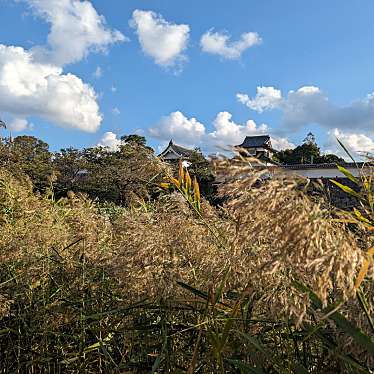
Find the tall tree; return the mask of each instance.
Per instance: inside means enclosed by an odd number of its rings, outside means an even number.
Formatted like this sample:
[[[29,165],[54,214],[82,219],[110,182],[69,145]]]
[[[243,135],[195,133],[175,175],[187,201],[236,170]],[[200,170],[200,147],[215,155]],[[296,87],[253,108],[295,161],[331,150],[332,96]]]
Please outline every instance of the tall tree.
[[[131,135],[127,135],[121,136],[121,141],[125,143],[132,144],[136,144],[142,146],[146,146],[146,138],[142,136],[135,134],[129,134]]]
[[[1,145],[0,156],[1,164],[14,173],[18,171],[25,173],[30,177],[36,189],[42,191],[49,185],[51,177],[53,173],[52,164],[52,154],[49,150],[48,144],[37,138],[32,136],[19,136],[13,139],[5,139]]]
[[[275,156],[276,161],[278,161],[284,164],[310,164],[314,163],[318,164],[323,163],[328,163],[345,162],[342,158],[332,154],[322,154],[316,142],[314,134],[310,132],[304,140],[302,144],[293,149],[289,149],[282,151],[278,152]]]

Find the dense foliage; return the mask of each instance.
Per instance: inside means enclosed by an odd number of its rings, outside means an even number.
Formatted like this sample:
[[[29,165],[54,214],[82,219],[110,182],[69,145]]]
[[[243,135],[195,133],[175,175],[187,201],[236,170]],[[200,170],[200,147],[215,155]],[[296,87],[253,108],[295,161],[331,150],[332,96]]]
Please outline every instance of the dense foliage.
[[[316,143],[313,133],[309,133],[302,144],[298,146],[293,149],[288,149],[278,152],[275,156],[275,160],[283,164],[309,164],[313,163],[317,164],[326,163],[340,163],[345,161],[343,159],[333,154],[321,154],[321,150]]]
[[[51,152],[47,143],[32,136],[19,136],[13,139],[5,137],[0,144],[0,164],[5,168],[15,173],[25,174],[30,177],[35,190],[44,193],[52,184],[56,197],[66,197],[69,191],[86,194],[91,198],[103,202],[110,202],[127,207],[132,204],[134,200],[148,200],[157,195],[159,185],[165,172],[165,168],[174,167],[161,164],[151,148],[146,145],[146,139],[138,135],[126,135],[121,138],[122,142],[118,149],[113,151],[102,147],[96,147],[79,150],[72,148],[63,149],[58,152]],[[212,184],[213,180],[212,165],[196,150],[191,157],[191,173],[197,177],[202,188],[203,195],[213,199],[214,188]],[[179,165],[175,163],[174,170]]]

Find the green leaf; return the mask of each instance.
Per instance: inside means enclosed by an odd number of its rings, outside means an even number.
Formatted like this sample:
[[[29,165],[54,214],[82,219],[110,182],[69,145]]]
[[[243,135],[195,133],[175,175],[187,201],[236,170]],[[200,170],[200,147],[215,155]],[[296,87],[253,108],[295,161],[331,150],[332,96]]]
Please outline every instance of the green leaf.
[[[346,169],[338,164],[337,165],[338,170],[342,173],[350,180],[357,185],[361,184],[360,183],[360,181],[355,177]]]
[[[344,150],[346,153],[355,164],[357,168],[357,164],[353,157],[343,143],[337,138],[337,140],[339,144]]]
[[[177,281],[177,284],[191,292],[197,296],[198,296],[206,300],[208,299],[208,294],[205,292],[197,289],[181,281]]]
[[[369,225],[372,225],[372,222],[362,215],[360,211],[358,209],[354,208],[354,213],[355,215],[360,221]]]
[[[330,183],[331,182],[337,186],[346,193],[355,197],[358,199],[362,200],[362,196],[351,188],[340,183],[334,180],[330,179]]]
[[[152,367],[151,374],[152,372],[152,374],[156,372],[156,370],[160,367],[162,360],[162,355],[160,354],[155,361]]]

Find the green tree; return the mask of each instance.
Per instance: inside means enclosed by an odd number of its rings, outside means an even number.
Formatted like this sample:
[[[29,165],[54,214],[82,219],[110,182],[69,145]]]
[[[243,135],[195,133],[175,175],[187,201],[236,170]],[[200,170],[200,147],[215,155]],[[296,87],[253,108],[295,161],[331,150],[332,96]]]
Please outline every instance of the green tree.
[[[81,150],[70,149],[61,151],[55,156],[54,166],[59,174],[55,183],[59,196],[64,196],[68,191],[81,192],[101,201],[110,201],[120,205],[128,205],[135,199],[149,199],[155,193],[162,178],[161,164],[154,155],[152,149],[144,145],[145,142],[129,141],[122,144],[119,150],[114,152],[102,147],[89,148]]]
[[[142,146],[146,146],[146,138],[142,136],[135,134],[129,134],[131,135],[127,135],[121,136],[121,141],[125,143],[132,144],[136,144]]]
[[[13,139],[9,138],[3,140],[0,151],[0,163],[14,174],[20,172],[29,176],[32,181],[35,188],[40,191],[44,191],[50,183],[50,178],[53,174],[52,161],[52,154],[49,150],[48,144],[37,138],[32,136],[19,136]]]
[[[68,191],[79,192],[83,192],[84,181],[87,171],[87,162],[83,155],[82,151],[72,148],[65,149],[61,149],[60,152],[55,153],[53,161],[53,167],[56,173],[56,180],[54,185],[56,197],[61,197],[66,195]]]
[[[308,133],[307,137],[304,140],[302,145],[300,145],[293,149],[289,149],[279,152],[274,156],[275,160],[281,163],[286,164],[310,164],[314,163],[318,164],[323,163],[330,163],[345,162],[342,158],[332,154],[322,155],[320,149],[315,141],[315,137],[312,133]]]

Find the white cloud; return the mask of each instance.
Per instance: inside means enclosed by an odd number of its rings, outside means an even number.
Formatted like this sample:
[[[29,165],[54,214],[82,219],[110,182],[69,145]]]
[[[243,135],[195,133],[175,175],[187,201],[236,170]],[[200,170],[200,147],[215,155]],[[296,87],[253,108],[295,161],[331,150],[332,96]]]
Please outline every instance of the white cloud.
[[[312,125],[319,125],[327,130],[327,137],[326,144],[322,145],[325,152],[336,153],[343,157],[348,157],[337,143],[336,138],[339,138],[354,154],[374,151],[374,93],[369,94],[363,99],[356,100],[345,106],[339,106],[331,102],[328,97],[319,87],[313,86],[304,86],[295,91],[293,90],[289,91],[286,97],[282,97],[281,91],[271,87],[258,87],[256,97],[252,99],[247,95],[243,94],[237,94],[237,99],[250,108],[258,112],[262,112],[266,110],[278,109],[282,111],[281,130],[285,133],[289,133],[293,131],[310,127]]]
[[[187,145],[196,145],[205,134],[205,126],[194,118],[187,118],[184,114],[179,111],[176,111],[167,116],[162,117],[162,118],[156,126],[149,129],[149,133],[152,137],[160,139],[167,140],[173,139],[182,144]]]
[[[18,132],[33,128],[33,124],[29,123],[25,118],[14,118],[11,122],[7,123],[7,128],[11,131]]]
[[[258,34],[254,32],[243,33],[238,41],[232,42],[230,40],[231,38],[228,34],[219,32],[213,32],[213,30],[210,30],[202,36],[200,41],[200,45],[203,51],[211,54],[215,54],[227,59],[239,59],[244,51],[253,46],[260,44],[262,40]]]
[[[102,77],[102,70],[100,66],[98,66],[93,74],[96,79],[98,79]]]
[[[104,17],[98,14],[90,1],[72,0],[23,0],[29,4],[35,14],[47,21],[52,26],[48,38],[48,47],[37,46],[32,49],[36,59],[43,62],[48,62],[60,66],[71,63],[77,62],[84,58],[91,52],[105,52],[111,44],[127,40],[123,34],[117,30],[112,30],[108,28]]]
[[[232,119],[232,114],[228,112],[219,112],[213,122],[213,131],[207,132],[204,125],[194,118],[187,118],[182,112],[174,112],[169,115],[162,118],[157,125],[148,130],[149,135],[155,138],[167,141],[171,139],[175,140],[179,144],[191,147],[199,147],[205,151],[209,152],[224,148],[237,145],[243,142],[245,136],[268,134],[270,130],[266,124],[257,125],[253,120],[249,120],[244,124],[235,123]],[[295,146],[284,138],[272,137],[273,144],[276,149],[292,148]]]
[[[105,132],[102,137],[98,143],[97,146],[106,148],[111,151],[115,151],[119,150],[119,146],[121,145],[121,141],[117,136],[115,133],[111,132]]]
[[[117,107],[113,107],[115,108],[112,108],[112,114],[118,116],[121,112]]]
[[[295,148],[296,146],[285,137],[271,136],[272,145],[274,149],[280,151],[280,150],[291,149]]]
[[[213,123],[214,131],[208,134],[211,143],[217,146],[225,147],[228,146],[233,146],[241,144],[245,137],[251,135],[257,135],[266,134],[269,130],[267,125],[265,124],[258,126],[256,124],[253,120],[249,120],[243,125],[235,123],[232,119],[232,114],[225,111],[218,113]]]
[[[339,106],[331,102],[326,94],[321,91],[318,87],[303,87],[296,91],[290,91],[281,105],[283,116],[282,122],[284,127],[291,130],[301,128],[313,124],[318,124],[328,130],[338,129],[341,131],[351,133],[353,128],[357,132],[372,137],[374,136],[374,93],[368,95],[362,99],[356,100],[344,106]]]
[[[144,53],[154,59],[155,63],[164,67],[178,67],[186,58],[183,53],[187,46],[189,38],[189,33],[190,29],[188,25],[182,24],[177,25],[166,21],[162,16],[150,11],[135,10],[130,24],[136,31],[141,46]]]
[[[25,119],[30,116],[36,116],[68,128],[73,128],[89,132],[97,131],[102,119],[97,102],[97,98],[94,89],[73,74],[63,74],[62,69],[53,65],[35,62],[32,53],[20,47],[0,45],[0,98],[0,110],[16,117]]]
[[[111,87],[111,92],[113,93],[117,92],[117,88],[114,86]]]
[[[14,119],[11,125],[14,130],[21,131],[30,127],[27,118],[33,116],[55,123],[63,127],[77,129],[88,132],[95,132],[100,126],[102,118],[97,101],[98,97],[93,88],[74,74],[64,73],[62,67],[66,64],[77,62],[84,58],[91,52],[106,52],[108,47],[114,43],[127,40],[120,32],[107,27],[104,17],[98,14],[90,1],[84,0],[19,0],[27,3],[35,14],[50,24],[50,29],[46,46],[35,46],[28,51],[21,47],[0,45],[0,111],[4,112],[7,116]],[[98,79],[102,74],[101,67],[97,67],[94,74]]]
[[[248,95],[242,94],[237,94],[237,99],[250,108],[259,112],[276,108],[281,110],[283,115],[281,126],[285,131],[292,131],[300,129],[310,125],[317,124],[329,130],[338,129],[346,131],[350,131],[354,128],[367,135],[374,136],[374,93],[369,94],[363,99],[356,100],[345,106],[339,106],[332,103],[327,96],[320,88],[313,86],[304,86],[295,91],[293,90],[289,91],[286,97],[282,97],[281,91],[271,87],[259,87],[255,98],[251,99]]]
[[[273,87],[265,87],[257,87],[257,93],[255,98],[251,99],[248,95],[244,94],[236,94],[237,98],[241,103],[245,105],[251,109],[261,113],[263,111],[275,108],[281,103],[282,97],[281,91],[276,89]]]
[[[338,143],[337,140],[338,138],[350,152],[355,157],[359,157],[365,154],[374,152],[374,143],[372,139],[364,134],[360,133],[350,132],[343,132],[336,128],[328,132],[328,136],[327,143],[325,143],[326,153],[333,153],[338,155],[347,159],[349,157]]]

